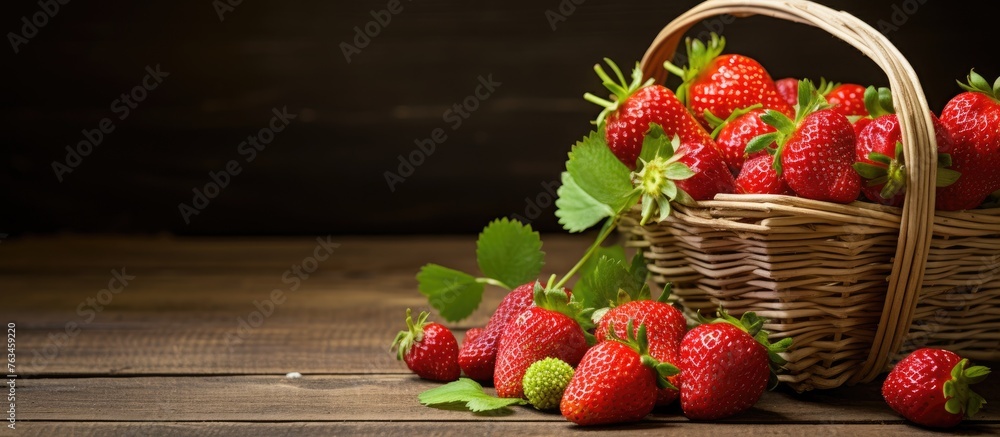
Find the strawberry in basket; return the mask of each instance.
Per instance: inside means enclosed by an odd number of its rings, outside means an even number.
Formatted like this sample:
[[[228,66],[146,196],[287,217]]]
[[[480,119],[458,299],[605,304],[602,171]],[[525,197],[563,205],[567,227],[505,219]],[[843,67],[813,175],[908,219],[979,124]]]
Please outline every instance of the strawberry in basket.
[[[968,78],[968,83],[959,85],[966,91],[953,98],[946,106],[941,114],[941,122],[946,126],[954,141],[954,149],[951,154],[953,165],[952,169],[961,173],[963,177],[953,184],[938,191],[937,208],[943,210],[960,210],[976,208],[992,193],[1000,188],[1000,115],[1000,78],[992,86],[981,76],[972,70]]]
[[[853,167],[865,180],[862,190],[866,197],[873,202],[893,206],[902,206],[906,184],[905,160],[903,155],[901,130],[897,116],[893,113],[886,113],[864,124],[858,135],[856,146],[856,162]],[[954,183],[959,177],[961,173],[945,168],[951,165],[952,138],[936,116],[932,115],[939,156],[938,160],[937,187],[944,187]],[[870,86],[865,92],[865,100],[872,114],[892,110],[891,96],[887,87],[880,90]],[[880,96],[889,96],[889,102],[884,98],[880,99]]]
[[[636,169],[647,133],[651,132],[653,123],[663,128],[657,132],[668,139],[678,136],[677,161],[686,165],[695,175],[677,182],[677,186],[695,200],[712,199],[717,193],[733,193],[733,178],[708,132],[693,117],[668,88],[642,80],[642,73],[638,66],[633,70],[631,83],[627,83],[620,69],[609,59],[604,59],[617,76],[618,84],[597,64],[594,69],[602,79],[604,84],[616,97],[616,101],[609,101],[589,93],[585,94],[585,99],[605,107],[596,120],[597,125],[604,130],[605,141],[618,159],[631,169]]]
[[[860,177],[853,168],[856,136],[850,122],[846,116],[830,109],[825,99],[810,81],[802,80],[799,89],[799,101],[794,121],[776,110],[768,110],[762,117],[764,121],[776,128],[777,132],[758,136],[747,145],[748,155],[767,148],[774,156],[773,168],[799,197],[845,204],[856,200],[861,190]]]
[[[721,55],[725,45],[725,39],[713,33],[709,42],[705,43],[697,39],[687,39],[688,67],[681,68],[669,62],[665,63],[665,68],[682,79],[683,83],[677,88],[677,97],[687,106],[702,125],[707,126],[706,111],[721,119],[726,119],[737,110],[760,104],[766,109],[774,110],[791,117],[794,113],[793,108],[782,98],[772,78],[759,62],[746,56],[733,54]]]

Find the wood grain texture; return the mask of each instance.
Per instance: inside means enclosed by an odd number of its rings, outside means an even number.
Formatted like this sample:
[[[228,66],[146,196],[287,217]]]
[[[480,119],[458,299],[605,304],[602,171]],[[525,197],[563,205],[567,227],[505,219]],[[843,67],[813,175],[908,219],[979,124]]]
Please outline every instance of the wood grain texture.
[[[891,423],[884,424],[786,425],[762,424],[734,424],[722,425],[695,423],[677,424],[644,422],[613,427],[581,428],[568,423],[504,423],[500,425],[493,422],[419,422],[395,421],[378,423],[362,422],[330,423],[318,422],[257,423],[202,422],[198,423],[177,422],[155,423],[34,422],[21,424],[17,431],[23,435],[80,437],[114,435],[171,437],[193,436],[216,437],[232,436],[245,437],[265,436],[270,437],[301,437],[349,435],[354,436],[417,435],[428,437],[462,435],[489,436],[577,436],[590,431],[598,431],[603,435],[630,436],[660,436],[671,433],[694,437],[715,437],[721,435],[745,434],[757,436],[784,436],[807,435],[818,437],[862,435],[900,437],[941,435],[941,433],[910,425]],[[987,436],[1000,434],[1000,424],[978,424],[961,427],[957,432],[971,436]]]
[[[341,248],[239,344],[230,349],[225,340],[270,289],[281,286],[281,272],[311,253],[316,244],[312,239],[186,239],[89,237],[85,238],[30,238],[0,245],[0,287],[4,292],[0,321],[18,321],[18,359],[24,371],[17,382],[18,432],[27,435],[395,435],[416,433],[434,435],[564,435],[581,431],[557,415],[517,406],[506,414],[485,416],[420,406],[416,395],[439,384],[416,378],[386,350],[406,307],[425,307],[425,300],[414,288],[414,270],[427,260],[473,270],[474,237],[385,239],[343,238]],[[765,435],[840,434],[921,435],[927,431],[908,425],[884,404],[877,383],[797,394],[785,387],[765,394],[756,406],[744,414],[712,424],[688,422],[674,406],[654,413],[641,423],[605,429],[629,436],[678,432],[697,436],[748,431]],[[57,348],[58,356],[31,372],[35,351],[42,355],[69,321],[82,321],[75,307],[107,285],[110,269],[125,265],[137,277],[76,335]],[[585,237],[546,237],[547,270],[566,270],[589,240]],[[1000,413],[989,405],[975,419],[965,422],[957,431],[971,435],[992,435],[1000,429]],[[501,295],[496,291],[470,320],[453,325],[460,338],[465,328],[483,324]],[[1000,384],[988,379],[976,389],[989,400],[1000,398]],[[302,372],[302,379],[286,379],[287,372]]]
[[[70,378],[27,379],[20,387],[23,415],[21,420],[131,421],[384,421],[388,419],[406,421],[462,421],[485,420],[516,421],[565,421],[559,414],[539,412],[529,407],[513,407],[508,415],[478,416],[468,412],[429,408],[419,404],[417,397],[420,392],[441,385],[409,375],[305,375],[300,379],[287,379],[285,375],[241,376]],[[725,423],[799,423],[803,424],[900,422],[900,418],[882,400],[878,383],[799,395],[789,390],[769,391],[750,411],[718,422]],[[675,405],[648,417],[653,422],[688,423]],[[967,424],[1000,424],[1000,413],[988,407]],[[978,392],[988,399],[997,399],[1000,395],[996,384],[980,386]]]

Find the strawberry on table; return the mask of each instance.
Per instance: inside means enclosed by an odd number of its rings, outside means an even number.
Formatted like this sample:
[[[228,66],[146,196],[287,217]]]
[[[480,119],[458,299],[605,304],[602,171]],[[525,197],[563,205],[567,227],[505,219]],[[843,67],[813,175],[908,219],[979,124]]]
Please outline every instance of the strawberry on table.
[[[496,365],[493,382],[499,397],[523,397],[523,378],[528,367],[537,361],[550,357],[557,358],[573,366],[578,363],[592,342],[592,336],[584,331],[584,327],[592,327],[588,314],[593,310],[583,309],[567,290],[560,288],[547,288],[536,282],[534,289],[534,305],[513,317],[505,327],[501,336],[496,357]]]
[[[636,333],[631,322],[627,324],[625,339],[616,336],[612,323],[608,333],[609,340],[602,342],[587,351],[564,393],[560,406],[561,414],[572,422],[581,425],[594,425],[636,421],[641,419],[651,412],[656,402],[658,387],[671,387],[664,377],[676,374],[677,368],[667,363],[662,363],[650,355],[645,325],[641,325]]]
[[[676,308],[664,302],[649,300],[638,300],[628,302],[612,308],[602,316],[597,325],[595,335],[599,343],[610,339],[608,333],[612,332],[619,337],[623,338],[627,335],[626,331],[629,321],[646,327],[648,340],[649,354],[660,361],[673,364],[679,362],[680,354],[680,343],[687,330],[686,320],[681,312]],[[676,400],[679,394],[675,388],[658,388],[656,405],[661,406],[667,405]],[[672,378],[668,379],[673,385],[677,385]],[[660,296],[668,296],[666,292]],[[615,331],[609,331],[613,326]]]
[[[508,293],[494,312],[486,326],[479,335],[474,335],[472,339],[467,338],[458,356],[458,361],[463,372],[469,377],[475,380],[489,382],[493,382],[497,351],[500,339],[510,320],[528,308],[532,305],[535,283],[529,283],[520,286]]]
[[[898,363],[887,377],[882,386],[883,397],[891,408],[912,422],[929,427],[946,428],[955,426],[962,421],[964,417],[971,417],[977,413],[985,401],[982,397],[970,390],[969,385],[977,383],[986,378],[991,370],[982,366],[968,367],[968,361],[949,351],[931,348],[922,348],[913,352]]]
[[[469,328],[466,332],[463,338],[462,342],[460,346],[463,348],[468,344],[473,342],[478,336],[482,334],[486,330],[483,328],[475,327],[473,328]]]
[[[458,379],[460,375],[460,369],[458,363],[458,344],[453,334],[447,328],[440,324],[426,321],[429,315],[427,312],[421,312],[415,323],[411,316],[411,310],[407,309],[406,321],[408,329],[398,333],[391,347],[397,350],[397,359],[402,360],[407,364],[408,368],[422,378],[439,381],[453,381]]]
[[[686,334],[681,345],[681,360],[678,366],[681,370],[680,402],[684,415],[693,420],[711,420],[724,418],[745,411],[754,405],[767,387],[771,372],[771,362],[784,365],[784,360],[778,355],[791,345],[791,337],[774,344],[769,343],[766,331],[761,330],[765,320],[759,318],[752,312],[747,312],[738,320],[720,310],[721,319],[695,327]]]
[[[962,174],[961,178],[953,184],[938,191],[937,208],[943,210],[962,210],[976,208],[993,192],[1000,189],[1000,78],[992,86],[981,76],[973,71],[969,75],[967,84],[959,83],[965,91],[950,100],[941,114],[941,121],[954,139],[954,148],[951,154],[953,164],[952,169]]]
[[[778,111],[769,110],[761,118],[776,128],[777,132],[760,136],[751,141],[747,148],[748,155],[775,143],[773,167],[799,197],[845,204],[857,200],[861,190],[861,178],[851,166],[854,162],[856,136],[853,128],[846,116],[830,109],[825,100],[810,81],[802,80],[799,89],[799,98],[794,121]]]
[[[713,33],[710,40],[707,44],[697,39],[687,39],[688,66],[681,68],[668,62],[664,65],[670,72],[680,77],[683,81],[677,90],[677,96],[681,102],[685,104],[704,127],[708,125],[705,115],[706,111],[722,119],[726,119],[736,110],[760,104],[766,109],[774,110],[789,116],[793,115],[793,109],[779,93],[774,81],[761,64],[754,59],[741,55],[732,54],[722,55],[726,39]]]
[[[893,113],[888,113],[868,122],[858,135],[856,142],[856,162],[853,167],[865,180],[862,191],[869,200],[885,205],[896,206],[902,205],[907,181],[902,146],[902,137],[898,117]],[[953,141],[947,130],[940,122],[937,117],[932,114],[938,153],[937,187],[944,187],[953,183],[961,176],[958,172],[948,169],[951,163],[950,154],[953,148]],[[866,90],[866,102],[870,106],[879,101],[878,94],[888,94],[887,88],[883,93],[872,87]]]

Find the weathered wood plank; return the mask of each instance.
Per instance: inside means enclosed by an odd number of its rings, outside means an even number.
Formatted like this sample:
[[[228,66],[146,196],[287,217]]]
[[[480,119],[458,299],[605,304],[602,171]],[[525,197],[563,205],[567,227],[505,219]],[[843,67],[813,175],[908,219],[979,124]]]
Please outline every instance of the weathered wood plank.
[[[188,436],[220,437],[227,436],[252,437],[256,436],[279,437],[304,437],[337,435],[368,436],[402,435],[437,436],[469,435],[480,436],[560,436],[579,435],[583,431],[601,431],[602,435],[659,436],[672,432],[692,437],[715,437],[721,435],[783,436],[788,435],[809,435],[818,437],[848,435],[900,437],[940,435],[941,433],[911,425],[896,423],[872,424],[868,423],[846,424],[758,424],[652,423],[646,422],[599,428],[580,428],[568,423],[527,423],[463,422],[421,422],[394,421],[390,422],[344,422],[338,423],[314,422],[258,423],[206,422],[117,423],[95,422],[30,422],[20,424],[17,431],[22,435],[81,437],[115,435],[173,437]],[[972,436],[1000,434],[1000,424],[966,424],[954,429],[955,433]]]
[[[417,401],[418,393],[440,385],[408,375],[306,375],[299,379],[288,379],[283,375],[253,376],[76,378],[25,379],[19,385],[19,419],[29,421],[63,420],[80,421],[384,421],[462,421],[489,420],[518,421],[563,421],[558,414],[542,413],[530,408],[514,408],[511,414],[497,417],[477,416],[467,412],[436,409],[422,406]],[[893,423],[901,420],[881,399],[878,383],[805,394],[797,394],[784,390],[766,393],[759,403],[749,411],[720,422],[727,423]],[[688,422],[675,406],[650,415],[649,420],[659,422]],[[970,424],[1000,423],[1000,415],[995,409],[986,408]],[[979,386],[978,391],[988,399],[997,399],[1000,395],[997,384]]]

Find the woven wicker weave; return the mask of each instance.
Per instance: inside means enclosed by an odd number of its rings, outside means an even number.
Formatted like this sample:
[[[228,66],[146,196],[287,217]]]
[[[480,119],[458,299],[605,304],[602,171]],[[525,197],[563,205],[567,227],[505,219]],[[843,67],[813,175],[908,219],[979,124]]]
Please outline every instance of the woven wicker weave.
[[[724,195],[689,206],[678,205],[667,221],[643,227],[631,226],[631,231],[643,238],[632,243],[644,248],[655,283],[673,282],[674,294],[689,312],[709,313],[721,306],[736,315],[752,310],[772,320],[767,326],[775,340],[793,335],[796,344],[786,355],[788,372],[779,378],[799,391],[873,380],[904,352],[926,345],[955,350],[974,360],[1000,360],[1000,208],[962,212],[934,212],[936,148],[928,106],[916,75],[907,61],[883,35],[852,15],[802,0],[708,0],[675,19],[656,37],[641,63],[645,75],[663,82],[668,74],[662,65],[672,57],[686,31],[693,25],[717,15],[764,15],[815,26],[859,49],[887,73],[903,135],[908,181],[906,201],[902,209],[859,202],[844,205],[776,195]]]

